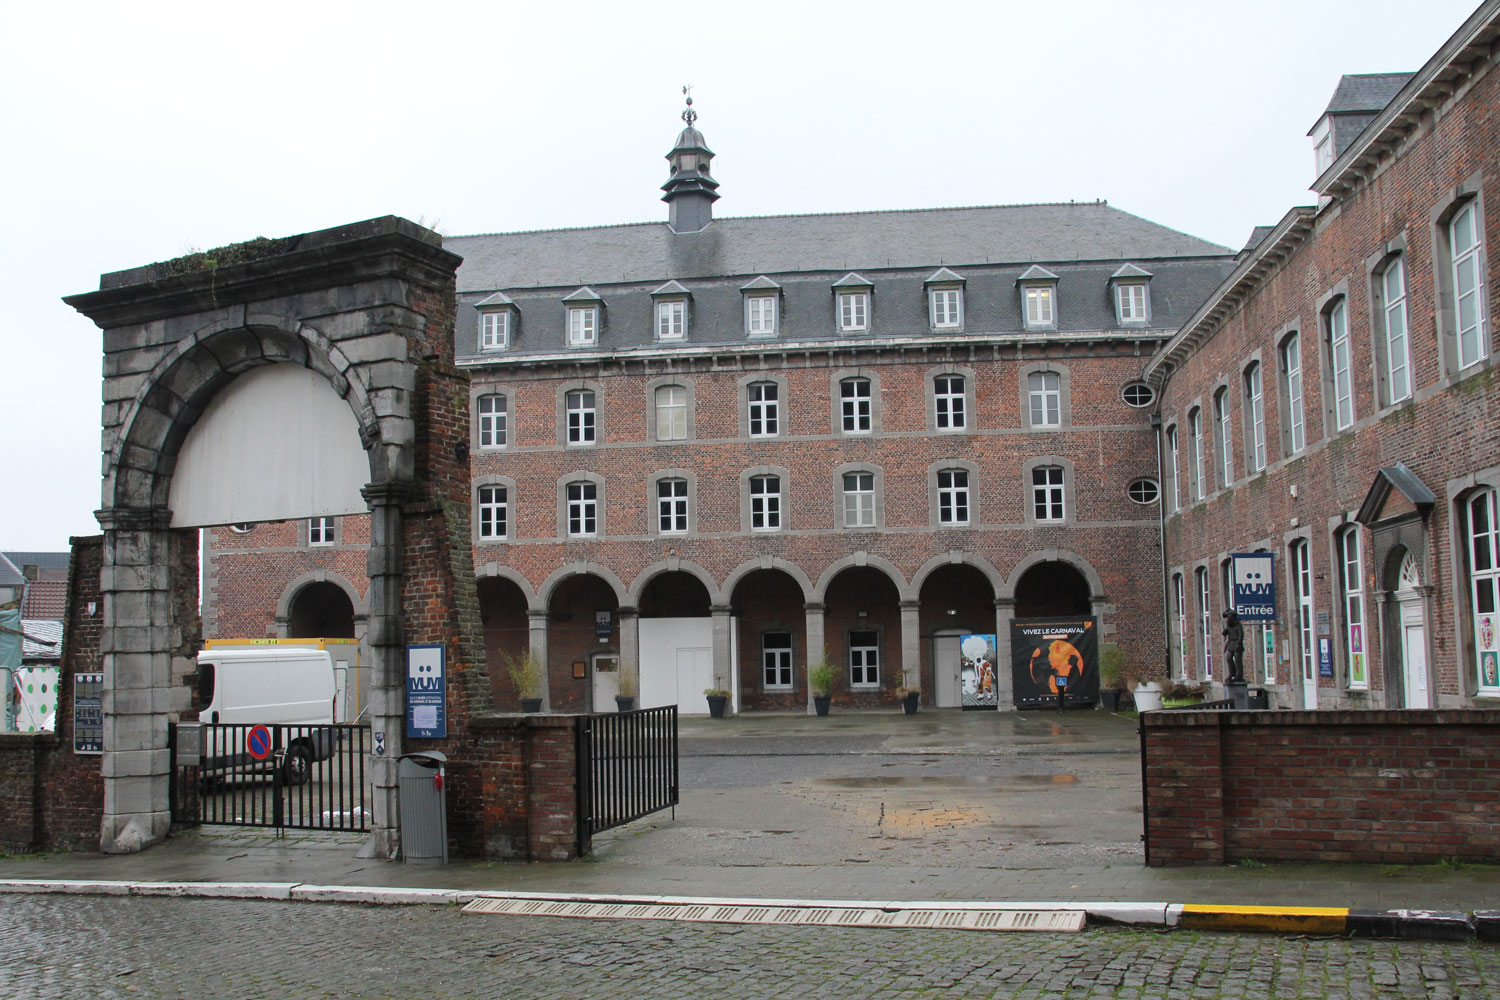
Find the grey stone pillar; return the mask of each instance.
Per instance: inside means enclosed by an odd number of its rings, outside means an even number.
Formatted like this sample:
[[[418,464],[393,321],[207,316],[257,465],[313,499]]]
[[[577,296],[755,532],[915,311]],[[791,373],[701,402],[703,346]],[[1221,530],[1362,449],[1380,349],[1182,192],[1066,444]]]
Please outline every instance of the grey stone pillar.
[[[804,669],[804,679],[811,666],[824,660],[826,652],[825,627],[825,605],[817,602],[809,602],[804,605],[806,622],[805,632],[806,665]],[[811,685],[806,683],[807,695],[807,714],[815,714]]]
[[[712,653],[714,685],[732,693],[727,705],[731,712],[737,709],[739,680],[734,675],[732,646],[732,607],[728,605],[713,605],[709,608],[712,619]]]
[[[1015,616],[1015,602],[1013,597],[999,597],[995,599],[996,617],[996,661],[995,666],[997,697],[997,708],[1001,711],[1015,710],[1012,670],[1012,657],[1010,628]]]
[[[401,505],[408,492],[404,486],[393,484],[372,484],[361,490],[371,510],[370,547],[366,560],[370,584],[368,594],[368,633],[371,667],[369,711],[373,733],[384,738],[384,755],[369,758],[372,789],[372,838],[361,855],[390,859],[400,856],[399,800],[396,761],[402,752],[405,717],[404,691],[405,657],[404,616],[404,515]]]
[[[619,626],[619,669],[622,677],[627,676],[633,677],[636,683],[637,699],[640,695],[639,630],[639,614],[637,608],[630,606],[620,606],[617,610]],[[636,706],[644,707],[639,700]]]
[[[104,533],[100,579],[103,611],[100,651],[104,676],[102,769],[104,792],[100,847],[104,853],[134,853],[162,840],[170,830],[168,723],[171,691],[171,652],[181,641],[172,613],[168,511],[113,508],[96,512]]]
[[[920,686],[920,664],[921,646],[920,623],[920,602],[916,600],[902,600],[899,605],[900,609],[900,644],[902,659],[902,686],[911,687]]]
[[[546,610],[527,609],[528,629],[528,650],[542,667],[542,707],[544,711],[550,711],[550,679],[548,637],[550,612]]]

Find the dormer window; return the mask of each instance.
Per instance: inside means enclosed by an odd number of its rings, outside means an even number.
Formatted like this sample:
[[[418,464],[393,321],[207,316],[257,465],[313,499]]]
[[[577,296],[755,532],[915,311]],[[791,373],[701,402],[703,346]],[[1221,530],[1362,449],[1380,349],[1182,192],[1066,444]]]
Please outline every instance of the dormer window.
[[[515,309],[513,301],[502,292],[497,292],[475,304],[478,316],[478,343],[480,351],[494,351],[508,349],[511,330],[511,315]]]
[[[656,337],[658,341],[677,341],[685,339],[687,334],[688,316],[688,302],[691,296],[687,289],[676,281],[671,281],[659,287],[651,293],[655,303],[655,323]]]
[[[1116,271],[1110,279],[1114,289],[1117,320],[1121,325],[1144,324],[1149,321],[1150,305],[1149,283],[1152,277],[1151,273],[1133,264],[1126,264]]]
[[[928,291],[930,324],[934,330],[950,330],[959,329],[963,327],[964,278],[947,268],[943,268],[929,277],[924,283]]]
[[[1058,276],[1044,268],[1033,264],[1018,280],[1022,296],[1024,325],[1027,330],[1056,329],[1056,289]]]
[[[852,272],[835,283],[838,328],[841,333],[866,333],[871,329],[871,282]]]
[[[781,286],[763,274],[740,288],[744,299],[745,330],[748,337],[773,337],[779,335],[779,307]]]
[[[1330,118],[1326,115],[1314,129],[1312,134],[1315,147],[1315,164],[1316,176],[1320,176],[1332,165],[1334,158],[1333,134],[1330,125]]]
[[[563,299],[566,309],[566,342],[568,347],[589,347],[597,345],[599,337],[600,320],[603,301],[591,288],[583,287]]]

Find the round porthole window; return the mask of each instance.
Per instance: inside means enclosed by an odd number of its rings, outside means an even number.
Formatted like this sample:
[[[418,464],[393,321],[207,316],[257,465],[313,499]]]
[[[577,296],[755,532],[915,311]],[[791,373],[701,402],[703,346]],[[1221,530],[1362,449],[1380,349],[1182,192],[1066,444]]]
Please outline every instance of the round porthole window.
[[[252,523],[238,523],[230,526],[232,531],[236,533],[242,534],[250,532],[254,526]]]
[[[1127,404],[1133,407],[1142,408],[1150,405],[1154,400],[1154,390],[1144,382],[1133,382],[1126,385],[1122,391],[1122,397]]]
[[[1130,483],[1128,487],[1128,495],[1131,501],[1144,505],[1155,503],[1159,497],[1159,486],[1155,481],[1149,478],[1141,478]]]

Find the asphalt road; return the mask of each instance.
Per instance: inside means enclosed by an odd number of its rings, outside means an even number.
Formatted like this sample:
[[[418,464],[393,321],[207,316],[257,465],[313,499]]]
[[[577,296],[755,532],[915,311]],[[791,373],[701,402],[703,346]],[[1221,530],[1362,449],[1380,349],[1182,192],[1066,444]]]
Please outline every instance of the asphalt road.
[[[9,895],[0,899],[0,998],[402,998],[633,998],[945,997],[1298,998],[1484,998],[1500,995],[1500,948],[1488,945],[1095,930],[1072,935],[717,925],[465,915],[453,908],[360,906],[230,900]]]

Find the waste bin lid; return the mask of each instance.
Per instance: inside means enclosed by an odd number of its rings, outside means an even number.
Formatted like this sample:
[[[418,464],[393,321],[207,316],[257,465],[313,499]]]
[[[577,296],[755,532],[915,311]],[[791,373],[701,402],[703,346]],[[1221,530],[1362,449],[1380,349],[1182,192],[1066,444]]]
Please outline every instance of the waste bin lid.
[[[447,758],[442,751],[419,751],[401,755],[398,759],[404,761],[408,760],[429,766],[446,762]]]

